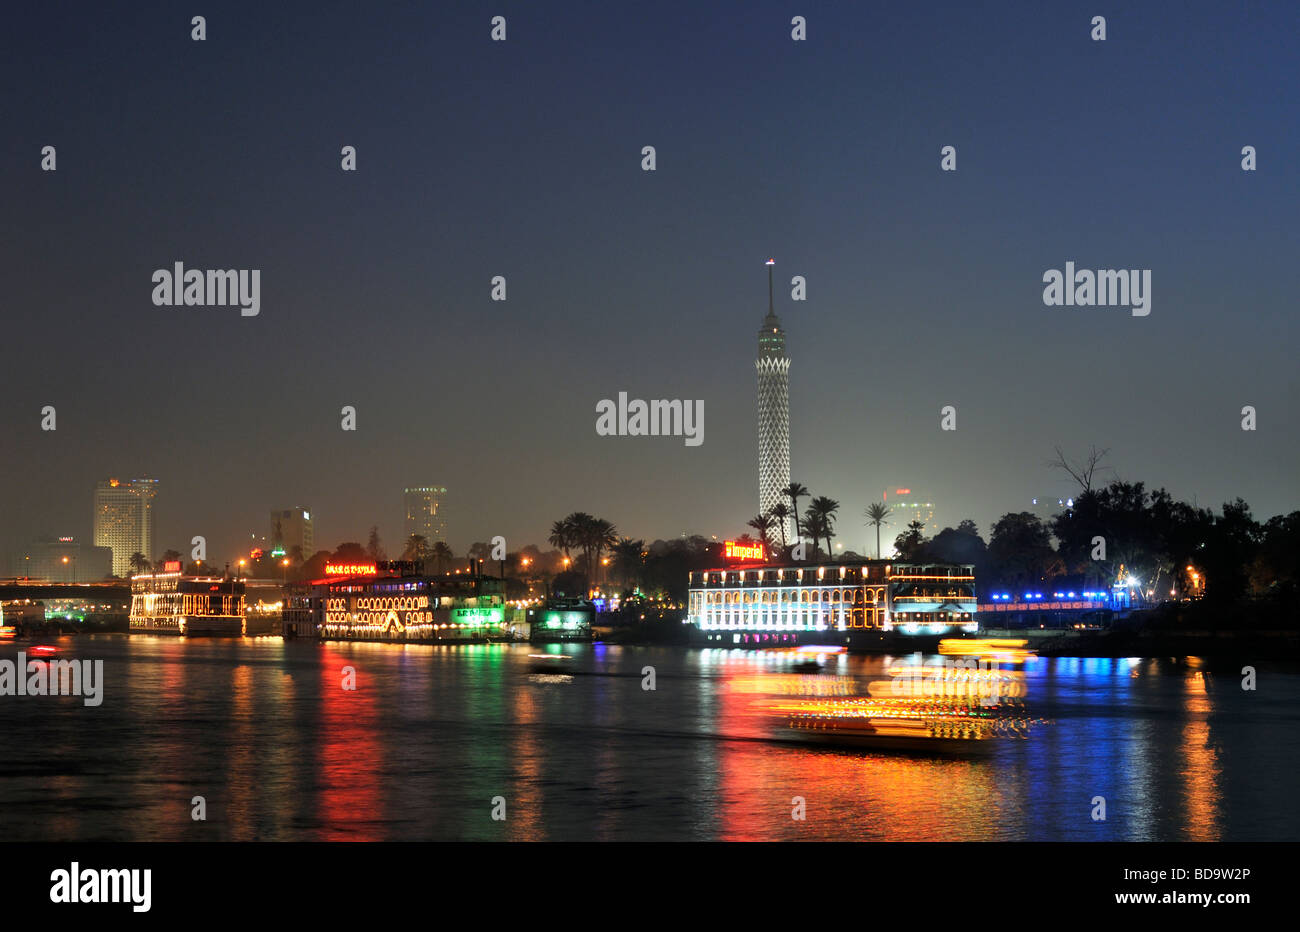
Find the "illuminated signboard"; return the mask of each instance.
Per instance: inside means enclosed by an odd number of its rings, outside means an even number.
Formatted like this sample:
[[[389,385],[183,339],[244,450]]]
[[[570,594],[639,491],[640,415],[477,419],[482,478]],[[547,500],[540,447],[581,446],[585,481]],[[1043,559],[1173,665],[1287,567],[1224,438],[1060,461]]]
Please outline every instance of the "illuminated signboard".
[[[182,569],[182,563],[178,560],[170,560],[164,562],[164,573],[180,573]]]
[[[571,631],[582,630],[587,626],[590,617],[589,613],[580,611],[570,611],[548,610],[540,613],[540,621],[543,628],[550,629],[562,629]]]
[[[727,560],[740,561],[762,561],[766,559],[763,543],[748,544],[731,541],[724,541],[724,555]]]
[[[327,564],[324,572],[328,576],[352,576],[377,575],[378,571],[376,564],[353,563]]]
[[[490,607],[488,608],[452,608],[450,614],[452,624],[478,627],[492,625],[499,625],[504,623],[504,607]]]

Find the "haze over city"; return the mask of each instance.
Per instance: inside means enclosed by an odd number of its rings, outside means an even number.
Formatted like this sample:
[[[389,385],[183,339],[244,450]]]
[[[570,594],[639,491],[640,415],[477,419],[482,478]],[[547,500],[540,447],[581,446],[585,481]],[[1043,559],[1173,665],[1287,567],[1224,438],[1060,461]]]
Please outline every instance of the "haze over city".
[[[457,550],[500,533],[514,546],[544,542],[550,522],[577,508],[602,515],[635,538],[739,534],[756,511],[754,340],[768,301],[764,260],[776,258],[776,304],[790,344],[791,477],[842,502],[836,537],[866,553],[862,507],[901,485],[934,502],[939,527],[972,517],[980,526],[1072,486],[1046,465],[1058,443],[1070,454],[1105,446],[1118,474],[1213,508],[1242,495],[1260,519],[1294,509],[1300,430],[1296,409],[1295,55],[1295,9],[1281,4],[1238,11],[1165,2],[1127,11],[1105,43],[1058,41],[1092,15],[1073,5],[1012,4],[999,9],[821,4],[809,12],[815,44],[789,42],[787,5],[761,3],[703,13],[688,4],[511,11],[509,43],[464,42],[495,10],[481,4],[374,11],[233,5],[207,13],[212,42],[193,43],[168,6],[11,11],[9,32],[25,42],[0,64],[9,84],[30,87],[7,107],[0,181],[14,236],[2,262],[8,320],[23,333],[6,360],[4,545],[18,546],[38,534],[90,535],[93,485],[108,476],[158,478],[158,548],[205,535],[215,558],[266,532],[269,508],[302,503],[313,509],[318,546],[363,540],[374,523],[390,552],[401,548],[403,486],[446,485],[449,540]],[[261,311],[153,306],[149,274],[178,260],[195,267],[262,269]],[[1152,269],[1152,311],[1044,306],[1042,274],[1070,260],[1083,267]],[[704,442],[596,435],[596,404],[619,395],[704,400]],[[58,146],[58,171],[34,171],[44,144]],[[958,171],[939,171],[941,146],[957,147]],[[339,171],[342,145],[357,147],[358,171]],[[1241,172],[1239,150],[1257,148],[1261,170]],[[941,406],[957,406],[957,431],[939,430]],[[340,430],[341,406],[357,407],[358,431]],[[41,406],[57,407],[57,431],[40,431]],[[807,301],[790,301],[791,276],[807,278]],[[1241,430],[1242,406],[1258,407],[1258,431]],[[640,170],[642,146],[656,146],[657,171]],[[509,280],[505,303],[489,298],[494,275]]]

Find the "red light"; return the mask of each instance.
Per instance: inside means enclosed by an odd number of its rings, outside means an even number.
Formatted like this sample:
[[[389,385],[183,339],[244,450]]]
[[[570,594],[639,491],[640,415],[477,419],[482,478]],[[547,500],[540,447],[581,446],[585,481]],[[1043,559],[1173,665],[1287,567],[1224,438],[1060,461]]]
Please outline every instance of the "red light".
[[[726,559],[736,561],[762,561],[766,559],[764,546],[760,543],[752,544],[739,543],[734,541],[724,541],[724,555]]]
[[[378,575],[377,564],[358,564],[348,563],[346,564],[327,564],[325,568],[325,576],[345,576]]]

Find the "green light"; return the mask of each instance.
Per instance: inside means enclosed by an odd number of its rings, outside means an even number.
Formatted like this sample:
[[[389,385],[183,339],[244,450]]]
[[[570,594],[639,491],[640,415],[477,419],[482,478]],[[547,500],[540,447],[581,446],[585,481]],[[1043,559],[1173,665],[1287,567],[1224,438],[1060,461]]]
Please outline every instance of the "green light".
[[[489,608],[451,608],[451,624],[478,627],[504,623],[504,607],[491,607]]]
[[[556,629],[575,630],[585,626],[589,613],[574,611],[565,611],[551,610],[541,612],[541,620],[542,626],[548,629]]]

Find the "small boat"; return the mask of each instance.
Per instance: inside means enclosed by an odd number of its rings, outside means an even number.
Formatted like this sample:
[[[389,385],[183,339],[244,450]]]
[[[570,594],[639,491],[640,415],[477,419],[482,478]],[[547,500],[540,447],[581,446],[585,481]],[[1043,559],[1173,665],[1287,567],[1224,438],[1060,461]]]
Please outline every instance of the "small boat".
[[[908,699],[883,700],[863,698],[822,700],[784,701],[774,704],[771,710],[784,716],[788,736],[800,742],[851,748],[952,754],[985,753],[999,745],[1002,739],[1027,737],[1029,720],[1000,710],[962,704]]]
[[[593,638],[593,626],[596,615],[596,608],[592,602],[583,599],[551,598],[539,605],[526,611],[530,629],[530,642],[535,644],[574,641],[592,642]]]
[[[807,659],[796,663],[792,666],[792,670],[797,673],[806,674],[817,674],[823,671],[823,667],[816,659]]]
[[[541,674],[568,674],[572,658],[567,655],[559,654],[529,654],[530,663],[528,669],[530,673]]]

